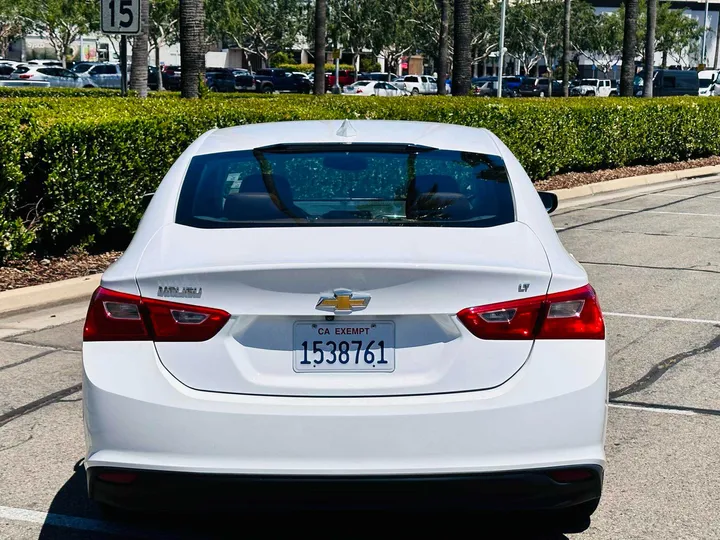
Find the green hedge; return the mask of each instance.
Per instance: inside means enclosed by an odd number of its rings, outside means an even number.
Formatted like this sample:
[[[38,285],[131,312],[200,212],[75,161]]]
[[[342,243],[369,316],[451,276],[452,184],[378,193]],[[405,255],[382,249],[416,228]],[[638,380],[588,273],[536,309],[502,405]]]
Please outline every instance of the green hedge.
[[[434,121],[490,128],[508,145],[535,180],[560,172],[663,162],[720,154],[720,137],[708,126],[720,125],[720,98],[520,100],[427,97],[405,98],[350,98],[342,96],[249,96],[245,99],[207,99],[184,101],[170,94],[146,100],[85,97],[0,97],[0,259],[21,256],[25,251],[60,252],[74,245],[97,249],[124,248],[140,217],[141,194],[153,190],[178,155],[201,133],[214,127],[286,120],[364,118]]]

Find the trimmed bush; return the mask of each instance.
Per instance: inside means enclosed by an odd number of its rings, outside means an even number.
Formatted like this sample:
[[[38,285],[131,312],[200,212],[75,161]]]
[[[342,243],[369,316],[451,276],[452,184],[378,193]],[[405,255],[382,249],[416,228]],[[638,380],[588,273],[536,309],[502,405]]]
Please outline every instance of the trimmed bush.
[[[248,96],[244,99],[223,99],[219,96],[208,99],[183,101],[170,94],[147,100],[75,97],[30,97],[0,98],[0,235],[0,259],[19,256],[31,248],[43,252],[61,252],[74,245],[95,249],[123,249],[141,217],[140,201],[144,192],[153,191],[174,160],[198,135],[211,128],[262,122],[314,119],[393,119],[441,122],[488,128],[499,136],[518,157],[532,178],[541,179],[558,172],[590,170],[642,163],[647,164],[720,154],[720,140],[709,126],[720,123],[720,100],[713,98],[606,99],[496,99],[424,97],[387,99],[334,96]]]
[[[314,72],[314,64],[281,64],[276,67],[280,68],[295,72],[311,73]],[[334,73],[335,67],[335,63],[326,63],[325,68],[326,73]],[[340,69],[349,70],[354,70],[354,66],[346,64],[340,64]]]

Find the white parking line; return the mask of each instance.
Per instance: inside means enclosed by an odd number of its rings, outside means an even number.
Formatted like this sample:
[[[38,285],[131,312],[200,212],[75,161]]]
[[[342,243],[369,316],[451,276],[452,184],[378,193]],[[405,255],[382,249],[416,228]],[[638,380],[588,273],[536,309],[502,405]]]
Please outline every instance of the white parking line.
[[[607,405],[612,408],[627,409],[632,410],[636,410],[659,413],[679,415],[689,416],[693,416],[697,414],[697,413],[693,411],[665,408],[643,407],[644,406],[609,403],[611,404]]]
[[[145,531],[132,527],[119,524],[111,523],[96,519],[84,518],[11,507],[0,506],[0,518],[4,519],[57,527],[115,535],[127,538],[154,538],[178,538],[177,534],[172,536],[154,531]]]
[[[672,215],[681,215],[703,217],[720,217],[720,214],[699,213],[685,212],[657,211],[659,210],[628,209],[607,208],[589,207],[583,210],[589,210],[624,213],[628,214],[641,213],[655,214]]]
[[[683,318],[663,316],[644,315],[640,314],[634,314],[611,312],[603,312],[604,315],[609,316],[633,318],[657,320],[703,324],[720,325],[720,320],[712,320],[688,318]]]

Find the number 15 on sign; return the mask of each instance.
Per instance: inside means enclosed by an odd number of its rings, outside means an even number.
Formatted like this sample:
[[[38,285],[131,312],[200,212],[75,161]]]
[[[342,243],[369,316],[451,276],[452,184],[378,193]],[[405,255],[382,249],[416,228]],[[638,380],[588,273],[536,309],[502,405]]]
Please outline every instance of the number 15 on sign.
[[[140,2],[149,0],[101,0],[101,29],[103,33],[110,33],[132,35],[140,33],[141,28],[140,11]]]

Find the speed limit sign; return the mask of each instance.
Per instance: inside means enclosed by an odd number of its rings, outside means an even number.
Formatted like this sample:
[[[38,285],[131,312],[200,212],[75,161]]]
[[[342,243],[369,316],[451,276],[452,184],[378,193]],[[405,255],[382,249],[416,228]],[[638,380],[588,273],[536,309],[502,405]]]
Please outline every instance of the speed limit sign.
[[[141,33],[141,26],[140,7],[141,1],[149,1],[147,0],[101,0],[101,32],[108,33],[134,35]]]

